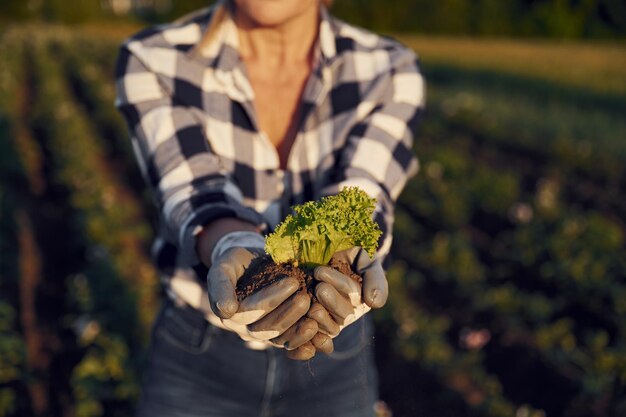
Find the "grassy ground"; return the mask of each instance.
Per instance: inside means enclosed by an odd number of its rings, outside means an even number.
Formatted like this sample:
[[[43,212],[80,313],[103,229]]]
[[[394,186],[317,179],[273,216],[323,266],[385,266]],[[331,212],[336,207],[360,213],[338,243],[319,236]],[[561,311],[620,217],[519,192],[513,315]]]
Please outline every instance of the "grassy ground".
[[[563,42],[539,40],[515,40],[430,37],[399,35],[398,39],[418,51],[423,61],[430,64],[444,64],[466,69],[481,70],[491,70],[526,77],[531,77],[563,85],[576,87],[599,92],[625,95],[626,91],[626,47],[625,43],[577,42]]]

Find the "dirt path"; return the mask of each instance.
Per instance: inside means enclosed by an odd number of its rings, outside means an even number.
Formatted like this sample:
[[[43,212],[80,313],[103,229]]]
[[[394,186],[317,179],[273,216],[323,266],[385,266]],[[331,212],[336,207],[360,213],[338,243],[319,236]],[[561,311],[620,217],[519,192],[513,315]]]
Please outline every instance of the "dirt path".
[[[39,325],[36,308],[37,302],[37,291],[41,281],[41,259],[38,247],[29,217],[23,209],[16,213],[16,222],[18,230],[19,252],[19,264],[20,278],[19,282],[20,304],[20,321],[26,346],[26,360],[29,373],[36,375],[41,375],[45,373],[50,363],[50,356],[44,348],[49,339]],[[33,410],[36,416],[44,415],[49,403],[48,394],[49,387],[47,381],[38,377],[32,379],[28,386]]]
[[[49,405],[49,382],[39,375],[45,375],[52,358],[43,346],[51,345],[50,337],[40,326],[37,310],[37,294],[42,278],[42,263],[40,250],[31,221],[33,201],[45,193],[46,183],[42,173],[43,162],[41,152],[27,128],[32,92],[29,80],[25,77],[22,81],[18,93],[15,98],[17,112],[13,138],[18,154],[23,165],[29,186],[27,190],[19,190],[22,207],[15,216],[18,233],[18,263],[20,276],[19,287],[20,322],[26,347],[26,363],[28,372],[34,376],[28,384],[32,410],[35,416],[44,415]]]

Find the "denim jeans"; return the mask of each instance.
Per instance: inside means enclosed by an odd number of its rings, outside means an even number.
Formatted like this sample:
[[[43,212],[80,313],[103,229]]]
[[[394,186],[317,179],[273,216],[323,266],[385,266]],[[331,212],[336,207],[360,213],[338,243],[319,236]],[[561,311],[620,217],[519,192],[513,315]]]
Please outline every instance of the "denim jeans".
[[[288,416],[309,417],[372,417],[377,396],[377,377],[372,354],[372,325],[367,315],[346,328],[335,340],[335,352],[330,355],[319,353],[308,362],[295,361],[287,358],[283,349],[254,350],[247,348],[237,335],[211,325],[196,311],[167,302],[160,313],[154,326],[151,346],[137,413],[138,417],[277,417]]]

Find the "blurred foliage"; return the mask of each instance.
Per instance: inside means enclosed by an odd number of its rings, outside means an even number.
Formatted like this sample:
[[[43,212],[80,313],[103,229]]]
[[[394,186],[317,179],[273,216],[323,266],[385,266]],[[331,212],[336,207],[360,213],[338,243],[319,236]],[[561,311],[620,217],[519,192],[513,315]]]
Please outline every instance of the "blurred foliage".
[[[20,209],[20,201],[16,194],[17,188],[24,185],[24,171],[12,139],[13,114],[11,110],[12,98],[15,94],[21,67],[19,61],[19,56],[16,52],[17,48],[6,42],[0,42],[0,78],[0,416],[19,414],[20,411],[28,409],[28,403],[23,396],[26,387],[23,381],[27,378],[26,361],[26,346],[19,324],[18,309],[20,268],[15,255],[18,246],[19,232],[16,220],[17,214]]]
[[[623,161],[626,156],[625,94],[583,88],[580,84],[555,85],[535,77],[422,60],[428,87],[428,109],[415,144],[422,173],[409,183],[398,204],[395,238],[388,276],[392,294],[387,307],[375,313],[382,396],[397,416],[626,416],[626,224],[626,174]],[[54,27],[5,30],[0,41],[0,247],[0,416],[33,416],[37,384],[46,385],[47,415],[105,416],[130,415],[136,397],[147,333],[158,302],[157,276],[146,255],[151,236],[150,221],[155,215],[134,162],[124,123],[115,111],[112,72],[118,39]],[[21,250],[19,215],[31,220],[45,275],[39,285],[38,322],[51,362],[48,375],[36,372],[37,345],[25,333],[21,261],[31,262]],[[583,78],[595,76],[600,69],[584,66]]]
[[[12,88],[1,103],[11,124],[2,135],[2,147],[14,145],[13,157],[6,151],[7,163],[2,165],[3,170],[17,170],[21,161],[28,162],[28,155],[43,153],[38,167],[19,171],[24,181],[15,184],[16,175],[3,175],[2,190],[12,204],[7,210],[17,211],[34,226],[37,249],[34,253],[21,252],[24,246],[15,243],[16,235],[23,232],[11,217],[2,216],[3,261],[16,262],[1,270],[8,273],[0,281],[7,303],[0,299],[2,331],[0,365],[13,371],[1,382],[0,415],[40,415],[42,406],[45,413],[90,416],[131,414],[138,392],[137,375],[150,326],[158,305],[157,273],[147,258],[147,243],[153,233],[143,206],[110,159],[120,152],[127,158],[130,154],[129,144],[121,130],[121,120],[113,117],[111,75],[116,42],[94,47],[60,29],[51,28],[46,31],[8,30],[0,43],[8,63],[14,63],[12,74],[1,79],[4,90]],[[43,265],[35,279],[39,281],[36,295],[17,283],[26,280],[19,266],[33,262]],[[85,78],[105,89],[84,91],[78,73],[97,72]],[[36,335],[27,336],[25,311],[34,308],[38,315],[29,326],[38,330]],[[36,297],[37,305],[27,307],[18,303],[30,295]],[[37,171],[44,174],[44,184],[35,188]],[[49,359],[45,375],[40,373],[41,358]],[[94,112],[93,118],[88,112],[97,106],[111,111]],[[134,167],[125,172],[138,176]],[[117,143],[107,143],[113,134]],[[27,259],[38,254],[41,259]],[[20,355],[26,349],[29,356]]]
[[[5,19],[17,20],[40,19],[49,22],[55,22],[72,24],[110,17],[103,9],[100,2],[94,1],[86,1],[76,2],[71,7],[67,7],[67,2],[60,0],[33,0],[29,1],[11,0],[0,2],[0,15],[3,21]]]
[[[357,25],[385,32],[403,32],[437,34],[457,34],[487,36],[536,36],[563,38],[605,38],[626,36],[626,4],[621,0],[444,0],[437,1],[420,0],[336,0],[333,5],[333,12],[342,18]],[[72,24],[99,20],[124,19],[137,19],[147,22],[161,22],[170,20],[213,3],[207,0],[166,0],[118,1],[110,0],[78,2],[69,8],[63,0],[4,0],[0,5],[0,19],[13,20],[40,19],[46,21]],[[113,13],[112,3],[124,4],[123,9],[129,8],[129,13]]]
[[[507,1],[495,0],[442,0],[435,2],[427,0],[337,0],[333,6],[333,11],[339,16],[360,26],[369,27],[379,31],[400,32],[477,35],[484,36],[542,36],[562,38],[604,37],[623,37],[626,33],[626,4],[619,0],[511,0]]]
[[[453,67],[423,64],[429,86],[429,106],[416,146],[423,174],[409,184],[398,204],[393,264],[389,274],[391,288],[390,310],[378,315],[380,332],[377,340],[403,359],[386,354],[381,370],[388,367],[409,386],[411,375],[401,376],[404,362],[417,362],[446,387],[460,391],[471,410],[460,408],[453,415],[482,415],[617,416],[626,413],[626,318],[623,301],[626,290],[625,200],[624,141],[626,130],[621,115],[626,107],[626,99],[557,87],[492,72],[460,70]],[[402,398],[421,394],[398,383],[389,390],[382,390],[392,404],[402,404]],[[400,415],[446,415],[422,409],[418,402],[400,409]],[[604,120],[592,130],[597,116]]]

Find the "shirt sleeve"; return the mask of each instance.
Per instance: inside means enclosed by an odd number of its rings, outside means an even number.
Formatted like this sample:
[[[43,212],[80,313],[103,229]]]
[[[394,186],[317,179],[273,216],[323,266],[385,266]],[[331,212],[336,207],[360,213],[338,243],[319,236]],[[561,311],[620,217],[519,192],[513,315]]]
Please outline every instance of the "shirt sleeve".
[[[174,73],[169,80],[161,73],[149,68],[144,57],[148,56],[139,41],[126,42],[120,49],[116,67],[116,106],[127,122],[135,155],[144,177],[152,190],[168,234],[177,245],[179,265],[195,265],[200,262],[195,251],[195,239],[204,224],[221,217],[236,217],[256,225],[261,228],[265,227],[264,218],[253,209],[242,204],[243,196],[230,174],[223,168],[218,156],[211,151],[205,132],[200,109],[187,106],[183,97],[175,95],[166,86],[187,81],[177,79]],[[173,63],[164,60],[162,64],[166,74]]]
[[[361,102],[357,110],[357,121],[350,129],[346,142],[337,160],[332,179],[322,190],[323,195],[337,194],[344,186],[358,186],[377,200],[374,218],[382,230],[377,256],[383,260],[389,252],[391,245],[395,203],[409,178],[417,173],[418,163],[413,150],[413,138],[424,107],[425,90],[424,81],[419,70],[417,58],[412,51],[402,48],[393,53],[391,69],[378,77],[373,83],[368,101]]]

